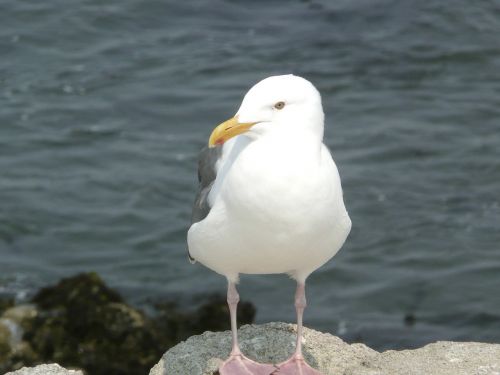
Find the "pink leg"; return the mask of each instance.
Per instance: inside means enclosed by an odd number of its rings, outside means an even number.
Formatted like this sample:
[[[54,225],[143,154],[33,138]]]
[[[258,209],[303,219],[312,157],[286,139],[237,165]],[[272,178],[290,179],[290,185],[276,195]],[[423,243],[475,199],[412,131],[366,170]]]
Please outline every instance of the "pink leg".
[[[295,298],[295,304],[297,316],[297,337],[295,353],[286,361],[278,365],[278,370],[273,374],[280,375],[322,375],[320,372],[312,368],[306,363],[302,354],[302,327],[303,313],[306,306],[305,287],[305,283],[298,283],[297,286]]]
[[[219,368],[220,375],[271,375],[276,369],[276,367],[272,365],[258,363],[246,357],[242,354],[238,344],[237,333],[237,318],[236,314],[237,310],[237,305],[239,301],[239,295],[233,282],[228,281],[228,288],[227,297],[230,313],[232,337],[232,349],[229,357]]]

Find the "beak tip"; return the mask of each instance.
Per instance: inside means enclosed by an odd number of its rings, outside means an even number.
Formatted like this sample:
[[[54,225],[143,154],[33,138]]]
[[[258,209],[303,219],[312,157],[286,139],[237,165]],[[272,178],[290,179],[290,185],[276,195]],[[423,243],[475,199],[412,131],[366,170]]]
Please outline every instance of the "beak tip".
[[[218,146],[222,146],[224,142],[224,140],[220,138],[215,141],[209,141],[208,146],[210,148],[214,148]]]
[[[226,141],[246,131],[256,123],[239,123],[237,117],[234,117],[218,125],[212,132],[209,139],[208,146],[210,148],[212,148],[223,145]]]

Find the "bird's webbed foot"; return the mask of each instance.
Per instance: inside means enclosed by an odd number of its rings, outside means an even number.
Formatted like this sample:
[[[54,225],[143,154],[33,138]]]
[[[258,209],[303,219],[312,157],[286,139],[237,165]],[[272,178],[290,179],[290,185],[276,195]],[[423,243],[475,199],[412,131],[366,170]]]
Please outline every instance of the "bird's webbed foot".
[[[242,354],[232,354],[219,368],[219,375],[269,375],[273,374],[276,370],[276,366],[268,364],[261,364],[246,357]]]
[[[316,370],[311,367],[305,362],[304,358],[300,356],[294,355],[288,360],[277,365],[278,369],[271,375],[324,375],[317,370]]]

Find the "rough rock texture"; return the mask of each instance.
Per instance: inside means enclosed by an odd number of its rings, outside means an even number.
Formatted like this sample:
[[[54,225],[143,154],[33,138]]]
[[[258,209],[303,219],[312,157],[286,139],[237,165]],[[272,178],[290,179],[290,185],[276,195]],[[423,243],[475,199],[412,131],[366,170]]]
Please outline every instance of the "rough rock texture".
[[[25,367],[19,370],[5,374],[6,375],[83,375],[82,371],[72,370],[68,370],[56,364],[46,364],[33,367]]]
[[[348,344],[334,336],[305,328],[304,337],[304,355],[309,364],[328,375],[500,375],[500,344],[437,342],[415,350],[391,351],[379,353],[362,344]],[[160,362],[151,369],[150,375],[213,375],[218,373],[217,368],[230,351],[230,332],[207,332],[201,335],[192,337],[174,347],[164,354]],[[240,343],[243,351],[247,356],[262,362],[277,363],[288,358],[294,350],[295,325],[280,323],[270,323],[263,325],[248,325],[241,328],[239,332]]]

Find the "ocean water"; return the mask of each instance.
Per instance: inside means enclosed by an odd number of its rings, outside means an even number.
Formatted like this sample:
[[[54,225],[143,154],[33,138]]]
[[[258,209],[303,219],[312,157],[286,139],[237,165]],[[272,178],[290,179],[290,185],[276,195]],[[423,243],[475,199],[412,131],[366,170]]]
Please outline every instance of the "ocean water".
[[[196,158],[214,126],[234,114],[246,90],[259,80],[273,74],[295,73],[311,80],[322,94],[326,118],[326,142],[331,149],[342,177],[346,204],[353,222],[353,230],[340,254],[310,277],[305,324],[378,349],[415,347],[436,340],[477,340],[500,343],[500,1],[432,0],[419,2],[379,0],[301,1],[192,1],[74,0],[25,1],[3,0],[0,4],[0,294],[25,298],[39,287],[80,271],[95,271],[133,303],[146,306],[154,300],[174,298],[186,307],[198,303],[207,293],[225,293],[225,279],[203,267],[186,262],[185,237],[196,187]],[[242,276],[240,295],[258,308],[257,321],[294,321],[293,280],[279,276]]]

